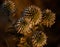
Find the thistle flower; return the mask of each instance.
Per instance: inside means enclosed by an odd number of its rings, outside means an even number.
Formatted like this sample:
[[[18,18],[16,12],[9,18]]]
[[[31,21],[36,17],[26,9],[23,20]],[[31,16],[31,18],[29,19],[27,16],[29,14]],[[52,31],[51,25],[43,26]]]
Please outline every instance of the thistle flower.
[[[48,9],[47,8],[43,14],[43,17],[42,24],[48,27],[51,27],[55,22],[55,14],[50,10]]]
[[[15,12],[16,8],[15,9],[15,4],[11,1],[10,0],[6,0],[5,2],[4,0],[4,4],[3,2],[2,7],[4,10],[8,15],[9,16]]]
[[[25,19],[27,22],[30,18],[30,23],[31,21],[34,22],[34,24],[36,24],[40,22],[41,22],[42,18],[42,12],[40,8],[36,6],[32,5],[28,7],[24,10],[23,15],[24,17],[25,15]]]
[[[44,32],[41,32],[37,31],[32,35],[31,39],[32,37],[32,41],[33,47],[42,47],[46,44],[47,38],[47,37]]]
[[[40,22],[41,22],[42,16],[40,8],[39,8],[35,6],[30,6],[26,8],[23,12],[22,18],[18,19],[18,21],[15,26],[16,30],[17,28],[18,33],[21,33],[27,36],[29,36],[27,35],[32,33],[31,28],[36,25]],[[24,24],[23,25],[23,23],[24,23]]]
[[[31,32],[29,28],[29,24],[27,24],[27,22],[22,18],[20,18],[16,24],[15,27],[18,32],[16,32],[22,34],[27,35],[31,33]],[[27,27],[28,27],[28,28],[27,29]]]

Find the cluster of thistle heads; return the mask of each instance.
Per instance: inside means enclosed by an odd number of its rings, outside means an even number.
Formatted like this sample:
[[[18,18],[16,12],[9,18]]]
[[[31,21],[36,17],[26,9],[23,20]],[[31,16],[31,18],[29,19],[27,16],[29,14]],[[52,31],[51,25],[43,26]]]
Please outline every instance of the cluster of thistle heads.
[[[47,9],[43,11],[38,7],[33,5],[32,5],[28,7],[24,9],[24,10],[20,18],[19,20],[18,18],[18,22],[17,20],[15,27],[17,31],[17,33],[23,34],[26,38],[26,42],[29,46],[30,45],[30,47],[42,47],[46,44],[47,40],[47,36],[46,35],[41,28],[41,27],[38,26],[42,26],[42,25],[47,27],[51,27],[55,22],[55,15],[51,10]],[[19,47],[26,47],[22,44],[21,46],[21,39],[20,37],[20,42],[18,46]],[[30,43],[29,45],[27,39],[30,38],[29,41]],[[22,41],[24,39],[23,37]],[[24,42],[24,44],[25,44],[25,43]]]
[[[47,40],[47,36],[46,35],[43,31],[40,26],[41,26],[45,27],[43,26],[50,27],[55,23],[55,12],[54,14],[51,10],[47,9],[43,11],[38,7],[34,5],[30,5],[32,6],[29,6],[23,10],[21,17],[18,19],[14,26],[17,32],[17,34],[21,34],[24,36],[20,37],[19,38],[19,43],[16,45],[19,47],[42,47],[46,44]],[[8,16],[10,16],[14,13],[16,9],[15,8],[15,4],[11,1],[5,1],[2,6],[3,6],[3,7],[6,11],[8,14]]]

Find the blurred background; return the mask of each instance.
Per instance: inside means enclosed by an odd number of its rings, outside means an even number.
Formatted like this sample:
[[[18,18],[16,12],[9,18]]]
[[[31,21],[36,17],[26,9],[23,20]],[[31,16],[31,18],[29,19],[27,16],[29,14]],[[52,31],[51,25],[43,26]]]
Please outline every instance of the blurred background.
[[[35,5],[39,7],[43,10],[48,8],[48,9],[51,9],[54,13],[56,13],[56,20],[55,20],[56,21],[55,24],[51,28],[49,28],[51,30],[47,31],[47,30],[45,32],[47,34],[48,37],[47,45],[43,47],[60,47],[60,0],[12,0],[15,4],[16,5],[16,9],[17,9],[15,18],[19,18],[23,10],[24,10],[24,8],[30,6],[30,5]],[[0,0],[0,6],[4,2],[4,0]],[[2,26],[0,28],[3,28],[4,26]],[[0,32],[1,35],[0,36],[2,35],[1,32]],[[1,23],[1,22],[0,22]],[[1,25],[1,24],[0,24]],[[3,46],[2,46],[3,47]]]

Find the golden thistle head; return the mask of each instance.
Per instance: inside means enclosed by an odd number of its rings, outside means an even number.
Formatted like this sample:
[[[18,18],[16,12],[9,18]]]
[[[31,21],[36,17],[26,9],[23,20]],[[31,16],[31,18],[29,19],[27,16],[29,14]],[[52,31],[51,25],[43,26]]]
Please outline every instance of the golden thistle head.
[[[47,9],[46,9],[43,14],[43,19],[42,17],[43,21],[42,19],[42,24],[48,27],[51,27],[55,22],[55,17],[56,19],[55,15],[51,10]]]
[[[8,15],[9,16],[14,13],[16,9],[15,6],[14,2],[13,2],[9,0],[5,0],[2,5],[2,7],[4,10]]]
[[[33,39],[31,39],[32,41],[33,47],[42,47],[46,44],[47,38],[47,37],[44,32],[36,31],[31,38]]]
[[[28,7],[23,11],[23,16],[25,16],[25,19],[28,23],[28,19],[30,23],[32,21],[36,24],[40,22],[41,22],[42,18],[42,12],[40,8],[36,6],[32,5]]]

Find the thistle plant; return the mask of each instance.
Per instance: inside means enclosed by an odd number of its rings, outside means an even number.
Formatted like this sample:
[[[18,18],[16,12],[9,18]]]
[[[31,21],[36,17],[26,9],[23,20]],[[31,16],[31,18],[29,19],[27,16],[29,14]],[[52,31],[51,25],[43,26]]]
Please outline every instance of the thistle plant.
[[[14,27],[13,24],[11,24],[13,25],[9,27],[9,29],[11,32],[12,30],[11,31],[10,28],[13,28],[11,27],[13,26],[14,30],[15,28],[16,32],[15,34],[18,39],[18,42],[17,47],[43,47],[46,43],[47,45],[47,37],[44,31],[45,31],[44,28],[45,25],[47,27],[51,27],[55,22],[55,17],[56,19],[55,15],[51,10],[47,9],[43,11],[41,10],[42,9],[36,6],[32,5],[30,6],[25,8],[22,13],[21,17],[18,19],[14,25]],[[11,18],[10,16],[16,15],[15,14],[15,9],[16,11],[15,5],[12,1],[8,0],[7,0],[2,4],[2,8],[5,10],[2,10],[7,12],[5,12],[7,15],[7,17],[8,15],[11,20],[12,16]],[[22,37],[20,36],[23,35]],[[2,15],[2,14],[1,13],[1,15]],[[43,25],[44,25],[44,26],[43,26]]]
[[[23,11],[22,16],[20,17],[20,19],[18,19],[18,21],[16,22],[16,24],[15,24],[15,28],[17,30],[17,33],[22,34],[26,37],[26,40],[28,39],[29,41],[26,41],[28,43],[29,46],[28,47],[43,47],[47,43],[47,37],[46,34],[43,32],[44,31],[43,29],[44,29],[44,26],[46,26],[46,27],[51,27],[55,23],[55,14],[50,10],[49,9],[46,9],[44,12],[43,11],[41,11],[41,9],[39,7],[32,5],[28,7],[26,9],[24,9],[24,11]],[[19,45],[21,45],[20,43]],[[24,45],[22,47],[24,47]],[[45,25],[43,26],[43,25]],[[31,43],[29,44],[29,43]],[[28,38],[29,38],[29,39]],[[21,42],[21,41],[20,41]],[[19,47],[19,46],[18,46]]]
[[[36,30],[40,27],[36,26],[38,27],[35,26],[39,24],[42,22],[42,12],[40,8],[33,5],[30,6],[25,9],[24,10],[22,14],[23,14],[20,19],[19,18],[15,25],[15,29],[18,31],[16,32],[22,34],[27,38],[25,39],[29,38],[29,42],[26,43],[29,43],[30,41],[30,44],[27,44],[31,47],[31,46],[34,47],[42,47],[46,44],[47,38],[44,32],[40,32],[40,30],[38,31]],[[24,45],[22,46],[24,47]],[[28,36],[28,34],[29,34],[29,35]],[[20,42],[21,42],[21,41],[20,40]],[[35,41],[36,41],[36,42],[35,43]],[[21,45],[21,44],[20,43],[20,45]],[[19,46],[18,45],[18,47],[19,47]]]

